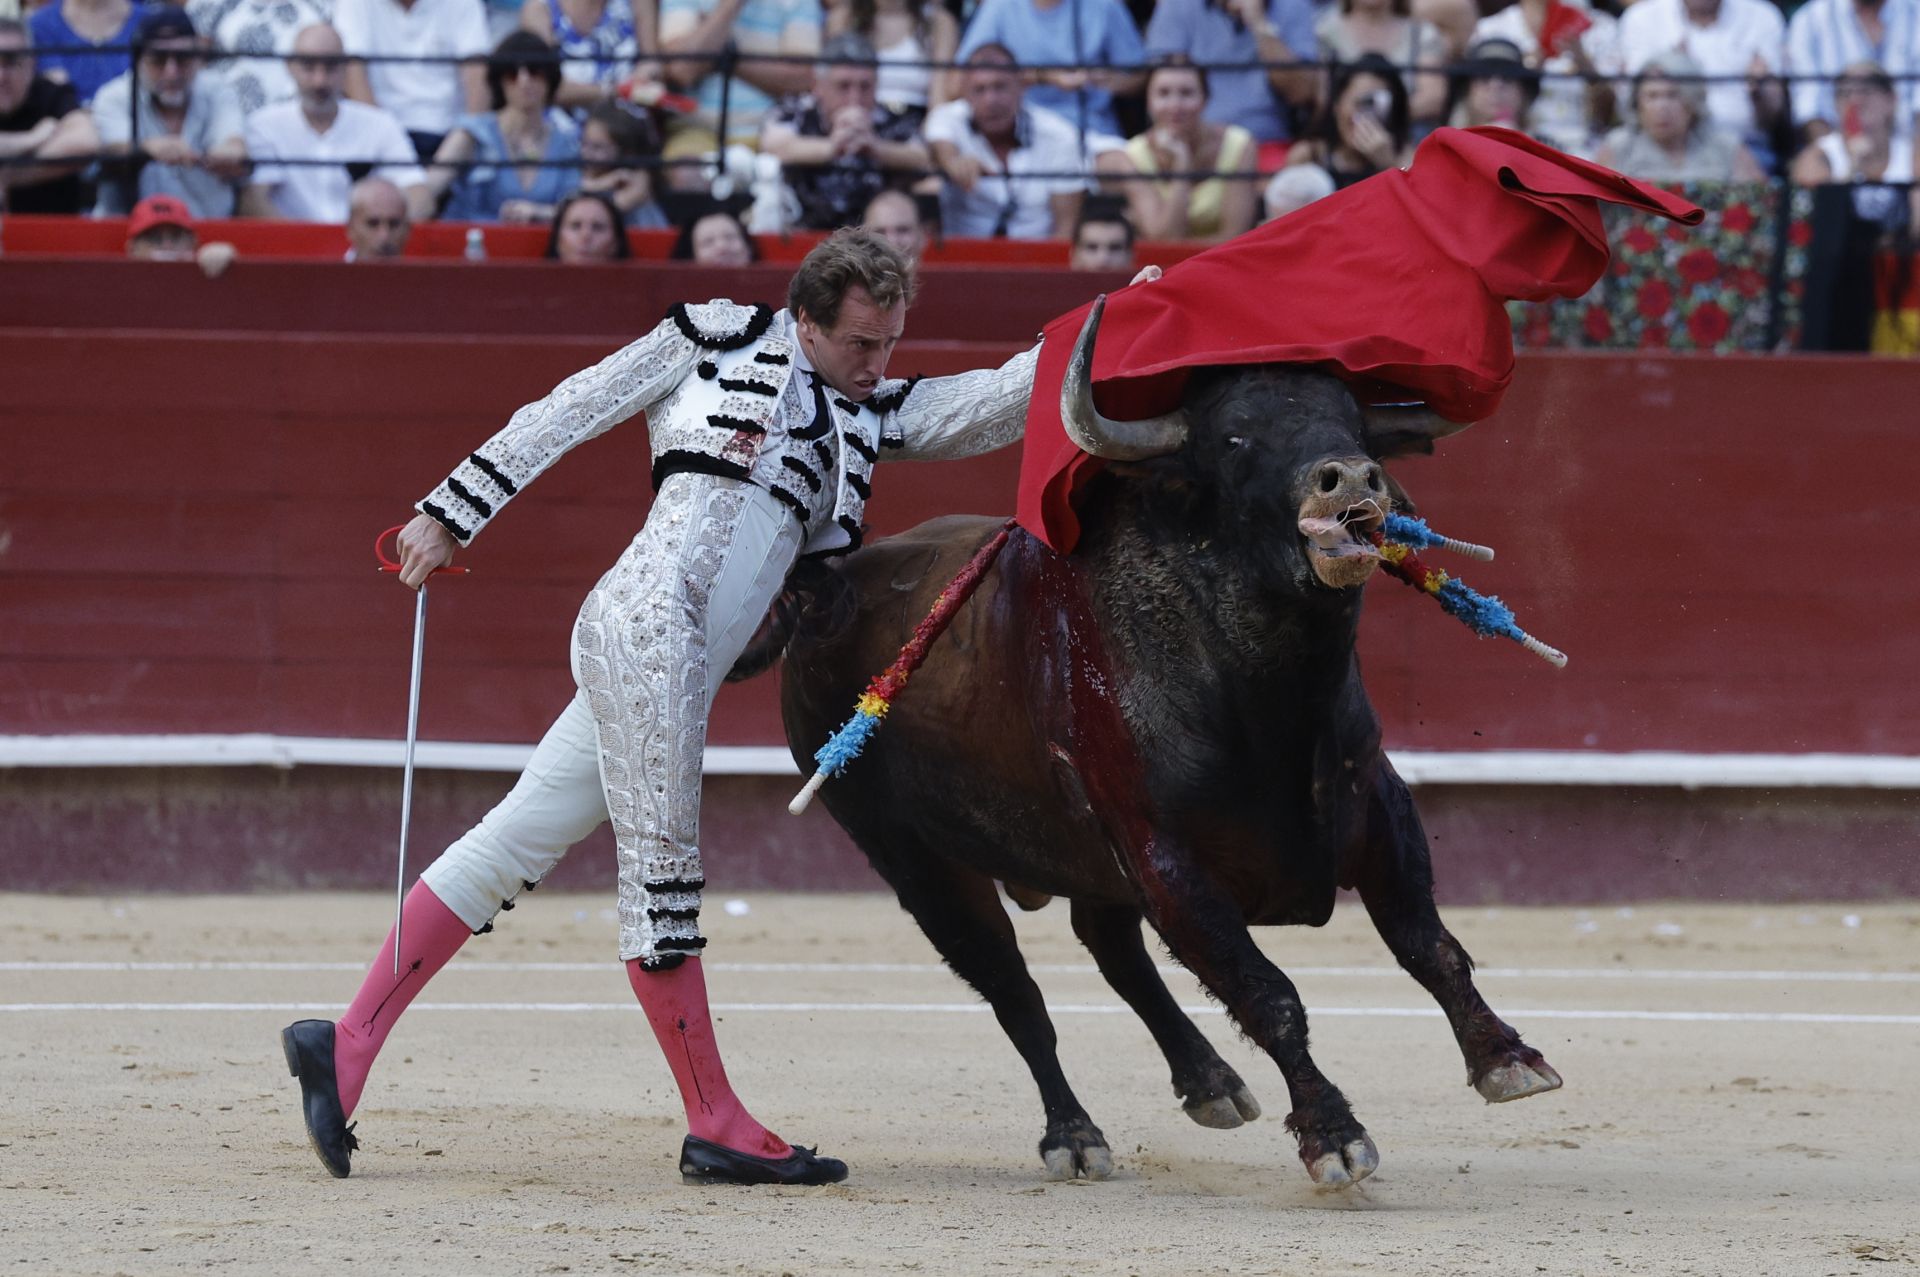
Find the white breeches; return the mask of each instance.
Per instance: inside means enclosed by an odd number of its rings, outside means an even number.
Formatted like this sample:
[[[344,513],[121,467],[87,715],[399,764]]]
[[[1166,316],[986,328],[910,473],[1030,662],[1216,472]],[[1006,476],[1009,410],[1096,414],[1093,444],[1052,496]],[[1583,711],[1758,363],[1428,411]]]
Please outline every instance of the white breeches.
[[[787,508],[763,489],[729,478],[682,472],[665,478],[643,530],[585,600],[574,627],[573,668],[579,692],[548,731],[510,794],[424,872],[423,881],[469,926],[478,930],[523,889],[543,879],[572,845],[610,817],[617,846],[621,959],[653,960],[697,952],[704,944],[697,922],[704,879],[697,836],[707,715],[721,683],[784,584],[801,545],[803,530]]]

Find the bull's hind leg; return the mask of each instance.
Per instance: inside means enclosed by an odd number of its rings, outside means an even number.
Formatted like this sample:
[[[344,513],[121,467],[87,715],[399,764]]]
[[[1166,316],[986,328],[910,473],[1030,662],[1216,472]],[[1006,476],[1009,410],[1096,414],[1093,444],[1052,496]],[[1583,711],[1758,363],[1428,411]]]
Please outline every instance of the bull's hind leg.
[[[1472,981],[1472,959],[1441,922],[1434,903],[1431,865],[1426,836],[1405,783],[1384,764],[1369,813],[1368,854],[1357,875],[1357,887],[1375,927],[1399,963],[1432,995],[1447,1017],[1463,1054],[1470,1083],[1490,1104],[1508,1101],[1560,1088],[1562,1077],[1485,1003]]]
[[[921,846],[897,857],[869,857],[953,971],[989,1002],[1001,1026],[1028,1066],[1042,1098],[1047,1127],[1038,1147],[1050,1179],[1106,1179],[1113,1165],[1107,1143],[1072,1091],[1057,1059],[1057,1039],[1040,990],[1029,974],[1009,919],[990,878],[939,859]]]
[[[1073,930],[1094,958],[1104,978],[1143,1021],[1170,1064],[1174,1092],[1182,1098],[1184,1111],[1196,1124],[1219,1129],[1232,1129],[1260,1116],[1261,1108],[1236,1071],[1228,1066],[1173,999],[1143,943],[1140,912],[1134,908],[1074,901],[1071,908]]]

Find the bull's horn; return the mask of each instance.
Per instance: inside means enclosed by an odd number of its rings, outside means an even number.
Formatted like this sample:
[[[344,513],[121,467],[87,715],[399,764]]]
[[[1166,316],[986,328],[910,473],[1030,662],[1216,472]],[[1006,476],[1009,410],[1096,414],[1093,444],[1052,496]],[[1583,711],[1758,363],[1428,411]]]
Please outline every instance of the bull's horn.
[[[1109,460],[1124,461],[1139,460],[1175,451],[1185,444],[1189,431],[1183,414],[1178,412],[1136,421],[1113,421],[1101,415],[1093,403],[1090,370],[1097,332],[1104,307],[1105,295],[1100,295],[1093,304],[1071,356],[1061,392],[1061,416],[1068,435],[1077,446],[1089,454]]]
[[[1361,408],[1369,454],[1378,459],[1412,453],[1431,454],[1435,441],[1466,429],[1470,423],[1456,423],[1444,419],[1423,403],[1369,405]]]

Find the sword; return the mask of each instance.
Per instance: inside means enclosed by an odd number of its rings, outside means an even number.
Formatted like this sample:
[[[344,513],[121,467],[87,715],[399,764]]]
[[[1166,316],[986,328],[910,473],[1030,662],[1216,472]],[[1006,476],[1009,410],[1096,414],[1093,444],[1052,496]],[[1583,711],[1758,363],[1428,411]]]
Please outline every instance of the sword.
[[[426,618],[426,581],[417,590],[412,646],[406,741],[403,770],[402,808],[396,873],[396,917],[394,926],[393,975],[399,976],[408,841],[411,810]],[[401,525],[381,532],[374,545],[382,573],[399,573],[401,565],[384,554],[383,545],[386,538],[401,531]],[[467,574],[468,569],[449,567],[436,568],[429,576],[441,573]]]

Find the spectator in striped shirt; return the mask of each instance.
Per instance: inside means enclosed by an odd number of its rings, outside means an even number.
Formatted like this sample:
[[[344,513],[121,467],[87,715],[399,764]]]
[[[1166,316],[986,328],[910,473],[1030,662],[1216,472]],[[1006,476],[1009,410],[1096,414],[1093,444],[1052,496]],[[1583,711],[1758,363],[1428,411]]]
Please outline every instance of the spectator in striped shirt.
[[[1913,120],[1917,105],[1915,82],[1910,77],[1920,74],[1920,0],[1809,0],[1788,22],[1786,41],[1786,66],[1793,77],[1792,104],[1794,117],[1810,141],[1843,125],[1834,94],[1834,81],[1851,64],[1870,61],[1884,69],[1898,87],[1897,118],[1903,131]]]

